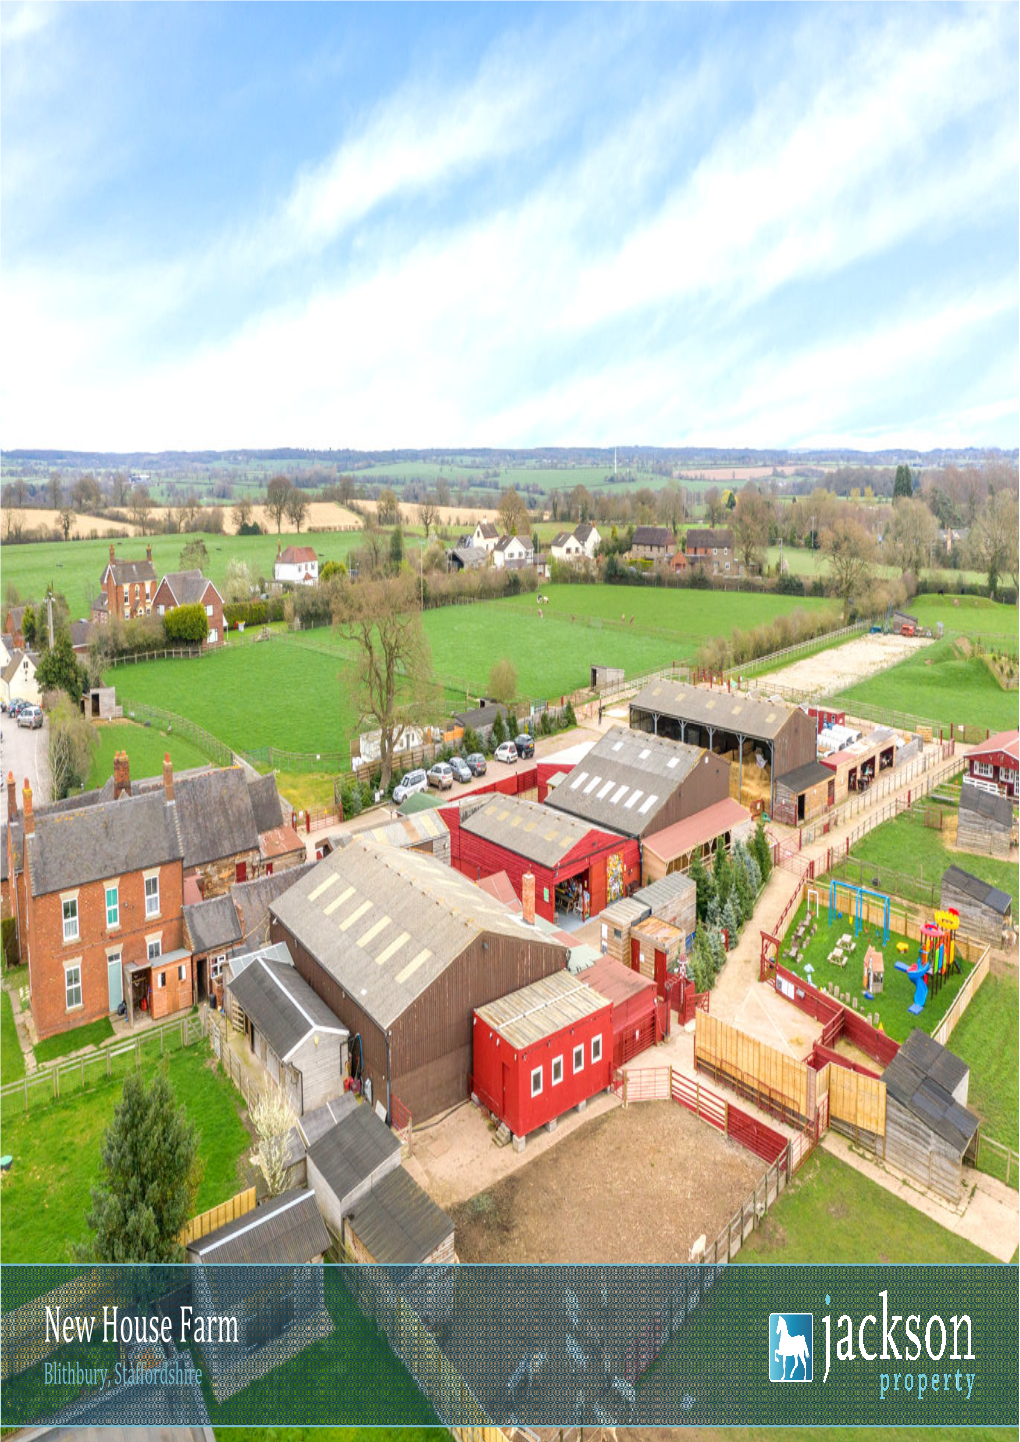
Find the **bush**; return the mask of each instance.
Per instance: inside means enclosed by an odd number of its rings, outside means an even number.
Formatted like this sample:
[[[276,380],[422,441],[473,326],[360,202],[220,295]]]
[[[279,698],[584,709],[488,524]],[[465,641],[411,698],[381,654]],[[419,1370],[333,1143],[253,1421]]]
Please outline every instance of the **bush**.
[[[759,814],[754,834],[751,841],[750,849],[758,865],[762,885],[766,883],[771,875],[772,867],[772,853],[765,830],[764,823]]]
[[[200,645],[205,642],[208,632],[208,620],[204,606],[199,603],[195,603],[177,607],[167,613],[164,619],[164,627],[168,645]]]
[[[464,729],[461,745],[464,754],[473,754],[484,751],[484,744],[480,736],[472,727],[469,726]]]
[[[778,594],[804,596],[805,592],[804,580],[798,575],[784,574],[779,578],[777,589]]]
[[[2,953],[4,965],[11,967],[17,966],[20,962],[20,956],[16,922],[14,917],[3,918],[0,924],[0,949]]]
[[[240,536],[247,536],[262,535],[262,529],[255,520],[239,526],[237,533]]]
[[[568,700],[561,714],[561,729],[568,729],[577,726],[577,721],[572,702]]]
[[[362,797],[361,786],[356,777],[351,776],[344,778],[340,785],[340,800],[342,809],[343,819],[347,820],[359,815],[362,809]]]
[[[231,602],[224,606],[224,618],[226,626],[235,627],[241,622],[247,627],[259,625],[265,625],[269,619],[269,605],[265,602],[252,600]]]
[[[492,726],[489,740],[492,750],[495,750],[497,746],[507,739],[507,729],[501,713],[497,712],[495,719]]]

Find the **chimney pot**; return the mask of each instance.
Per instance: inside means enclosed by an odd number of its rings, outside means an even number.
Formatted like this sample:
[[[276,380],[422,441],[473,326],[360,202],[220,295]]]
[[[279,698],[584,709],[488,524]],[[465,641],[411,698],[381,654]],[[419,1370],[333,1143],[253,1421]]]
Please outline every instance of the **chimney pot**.
[[[113,774],[114,784],[114,800],[118,799],[122,794],[131,795],[131,786],[128,754],[122,750],[115,754]]]
[[[522,912],[524,922],[529,925],[535,925],[535,877],[533,873],[527,871],[522,878]]]
[[[9,820],[16,821],[18,814],[16,785],[13,771],[9,771],[7,779],[7,788]]]
[[[23,831],[26,836],[33,834],[34,830],[34,818],[31,787],[26,777],[23,788]]]
[[[152,549],[151,544],[147,544],[146,551],[147,560],[151,563],[152,561]]]
[[[163,764],[163,782],[167,800],[174,801],[174,783],[172,762],[169,753],[165,753]]]
[[[109,559],[112,564],[115,559],[115,550],[114,545],[115,544],[111,543],[109,549]]]

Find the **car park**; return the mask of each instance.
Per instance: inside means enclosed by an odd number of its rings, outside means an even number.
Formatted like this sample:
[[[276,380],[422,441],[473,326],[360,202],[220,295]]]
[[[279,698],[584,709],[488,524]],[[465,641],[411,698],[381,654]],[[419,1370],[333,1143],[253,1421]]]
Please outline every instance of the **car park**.
[[[21,709],[17,716],[17,726],[31,729],[37,729],[43,727],[43,711],[37,706],[29,705]]]
[[[473,774],[471,769],[467,762],[461,756],[453,756],[449,764],[455,778],[458,782],[465,783],[473,780]]]
[[[428,778],[424,769],[416,769],[405,774],[394,788],[393,799],[395,803],[400,804],[412,794],[428,791]]]
[[[496,748],[495,760],[509,764],[517,763],[518,755],[514,742],[510,741],[505,741]]]
[[[472,776],[477,777],[484,776],[486,773],[487,765],[485,756],[481,752],[469,753],[465,758],[466,764],[470,769]]]
[[[527,733],[521,733],[514,738],[514,744],[519,756],[525,759],[529,759],[535,756],[535,745],[534,738]]]
[[[452,789],[454,774],[450,764],[443,762],[438,762],[428,771],[428,784],[441,790]]]

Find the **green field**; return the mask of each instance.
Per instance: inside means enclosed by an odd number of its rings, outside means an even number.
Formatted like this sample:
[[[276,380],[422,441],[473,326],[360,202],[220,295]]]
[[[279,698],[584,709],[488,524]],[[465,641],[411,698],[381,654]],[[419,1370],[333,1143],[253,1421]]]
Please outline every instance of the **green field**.
[[[57,1034],[37,1043],[33,1048],[37,1062],[48,1063],[82,1049],[99,1045],[111,1039],[114,1035],[112,1025],[108,1017],[104,1016],[92,1022]]]
[[[919,817],[904,813],[874,829],[853,846],[851,855],[936,884],[936,898],[941,877],[949,865],[956,864],[1013,896],[1014,915],[1020,913],[1020,871],[1015,863],[951,849],[944,842],[943,833],[925,825]]]
[[[821,1148],[817,1148],[761,1224],[745,1242],[735,1261],[750,1263],[812,1264],[941,1263],[987,1263],[994,1259],[973,1244],[950,1231]]]
[[[952,1033],[948,1044],[951,1050],[971,1067],[968,1104],[981,1118],[988,1136],[1015,1149],[1020,1128],[1020,1096],[1018,1092],[1020,1045],[1020,993],[1016,974],[998,975],[993,973],[988,976]],[[1004,1177],[1004,1163],[996,1159],[990,1149],[983,1149],[980,1158],[982,1169]],[[1011,1183],[1017,1186],[1017,1168],[1015,1162],[1011,1172]]]
[[[19,1043],[10,996],[6,988],[0,991],[0,1086],[22,1079],[25,1073],[24,1057]]]
[[[921,625],[935,630],[937,623],[943,623],[947,634],[960,634],[990,638],[999,637],[1006,641],[1012,640],[1013,648],[1017,646],[1020,617],[1016,606],[998,603],[984,597],[920,595],[908,603],[909,613],[916,615]]]
[[[100,788],[112,774],[114,753],[120,749],[128,752],[131,776],[136,778],[161,775],[164,755],[169,752],[175,772],[209,764],[209,760],[197,747],[180,737],[165,735],[151,728],[127,722],[96,723],[93,730],[100,740],[85,789]]]
[[[4,1263],[66,1261],[68,1245],[84,1238],[90,1187],[97,1177],[101,1140],[120,1096],[122,1080],[117,1078],[46,1104],[33,1104],[28,1115],[18,1112],[15,1105],[6,1106],[2,1127],[2,1149],[13,1156],[13,1164],[3,1183],[3,1224],[0,1254]],[[204,1171],[195,1206],[196,1214],[233,1196],[243,1182],[243,1162],[251,1144],[233,1087],[213,1064],[208,1045],[202,1041],[169,1055],[169,1074],[177,1096],[199,1131]],[[160,1059],[153,1050],[150,1061],[142,1060],[143,1070],[151,1072]]]
[[[958,654],[952,640],[946,639],[924,647],[906,660],[843,691],[831,699],[850,708],[856,702],[904,712],[945,725],[965,723],[985,727],[994,732],[1017,727],[1018,692],[1005,692],[998,684],[979,655],[965,657]]]

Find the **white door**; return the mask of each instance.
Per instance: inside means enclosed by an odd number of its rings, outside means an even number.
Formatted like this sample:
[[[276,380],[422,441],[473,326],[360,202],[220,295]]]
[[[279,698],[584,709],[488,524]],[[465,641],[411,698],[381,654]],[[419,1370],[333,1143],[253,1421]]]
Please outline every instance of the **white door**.
[[[117,953],[108,956],[108,988],[109,1012],[114,1012],[118,1009],[123,999],[123,981],[121,959],[121,954]]]

